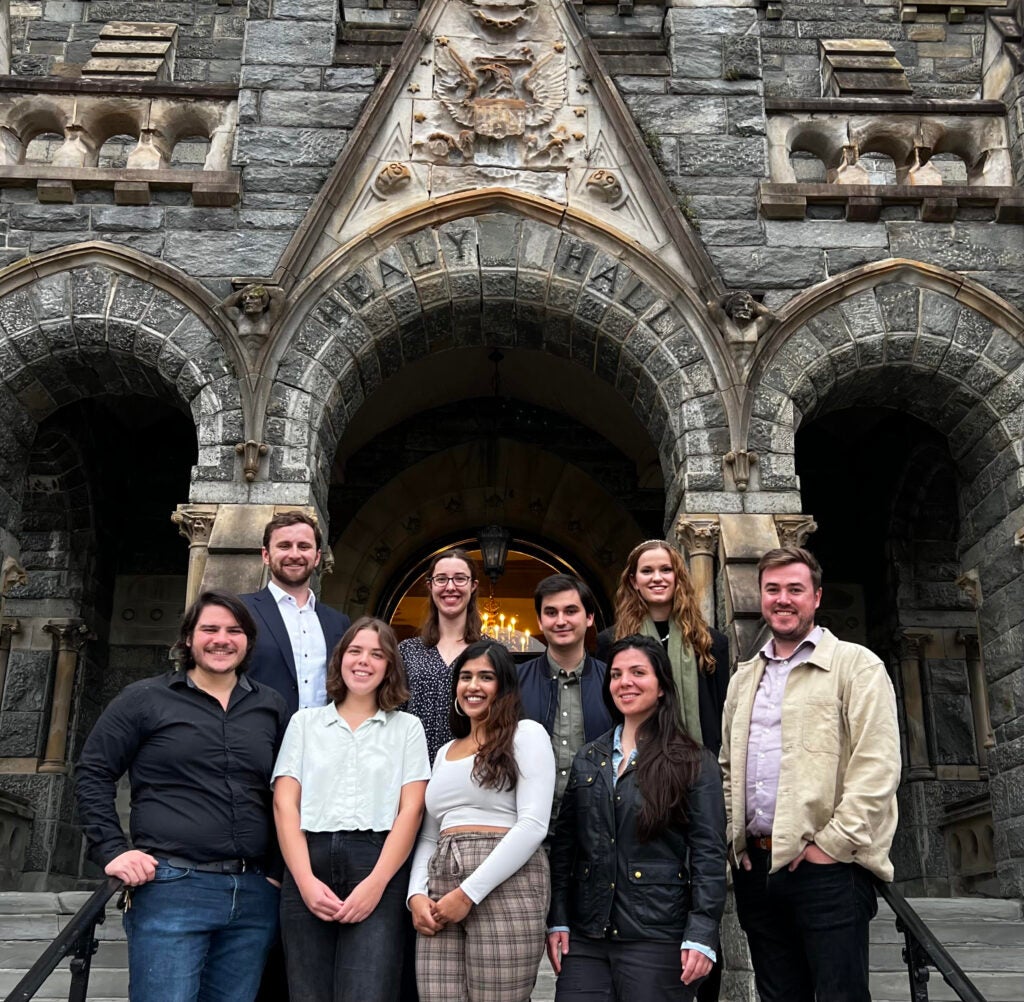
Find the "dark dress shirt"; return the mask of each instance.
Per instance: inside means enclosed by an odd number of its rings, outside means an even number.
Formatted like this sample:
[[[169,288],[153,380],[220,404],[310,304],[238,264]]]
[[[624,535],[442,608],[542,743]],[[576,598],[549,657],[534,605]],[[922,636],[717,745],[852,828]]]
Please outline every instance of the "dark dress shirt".
[[[90,858],[102,866],[130,848],[203,862],[243,858],[257,860],[276,855],[270,783],[274,762],[289,717],[283,698],[271,688],[240,675],[225,711],[218,700],[195,686],[184,672],[172,672],[128,685],[106,708],[86,741],[75,775],[79,814],[88,840]],[[123,833],[115,806],[116,782],[127,770],[131,785],[131,847]]]

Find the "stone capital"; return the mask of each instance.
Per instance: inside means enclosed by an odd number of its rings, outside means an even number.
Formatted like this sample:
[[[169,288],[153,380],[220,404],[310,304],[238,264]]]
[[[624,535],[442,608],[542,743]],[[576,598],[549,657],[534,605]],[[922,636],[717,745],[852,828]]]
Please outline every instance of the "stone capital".
[[[180,535],[189,541],[193,545],[208,545],[213,526],[217,513],[216,507],[197,507],[186,505],[180,505],[171,516],[172,522],[178,525]]]
[[[675,528],[677,541],[690,557],[701,555],[715,557],[718,551],[720,528],[717,518],[708,518],[692,517],[684,515],[677,520]]]
[[[76,619],[53,619],[43,625],[44,632],[50,633],[58,639],[58,650],[78,652],[89,639],[93,639],[94,636],[82,620]]]
[[[900,659],[920,659],[924,652],[925,647],[932,637],[932,633],[926,631],[910,629],[904,629],[897,632],[895,638]]]
[[[774,516],[779,539],[782,546],[789,546],[802,547],[811,534],[817,530],[818,526],[812,515],[798,514],[779,514]]]
[[[13,618],[6,618],[0,621],[0,647],[9,646],[12,636],[21,632],[20,620]]]

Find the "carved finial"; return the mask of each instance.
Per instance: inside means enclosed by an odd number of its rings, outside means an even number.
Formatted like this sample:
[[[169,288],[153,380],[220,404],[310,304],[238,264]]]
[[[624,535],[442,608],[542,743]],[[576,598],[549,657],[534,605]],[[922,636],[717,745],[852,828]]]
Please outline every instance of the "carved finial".
[[[235,449],[237,454],[244,456],[243,467],[244,477],[247,482],[254,481],[259,471],[260,459],[269,452],[269,446],[265,443],[259,443],[254,440],[236,443]]]
[[[758,458],[756,453],[741,450],[727,452],[723,458],[724,463],[731,468],[733,479],[738,491],[743,492],[747,490],[750,478],[750,467]]]
[[[0,566],[0,594],[6,596],[13,587],[26,585],[28,581],[28,573],[14,556],[9,555],[3,558],[2,568]]]

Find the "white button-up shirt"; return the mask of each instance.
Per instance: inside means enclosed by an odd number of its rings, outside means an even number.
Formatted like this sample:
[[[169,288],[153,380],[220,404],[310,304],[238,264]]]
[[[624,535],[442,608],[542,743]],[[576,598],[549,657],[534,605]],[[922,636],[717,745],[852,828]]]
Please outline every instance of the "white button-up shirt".
[[[326,676],[328,654],[323,630],[316,612],[316,598],[310,590],[305,604],[300,608],[293,597],[272,581],[267,585],[275,600],[291,642],[297,680],[299,708],[322,707],[327,703]]]
[[[333,704],[299,711],[290,720],[274,770],[273,779],[288,775],[301,785],[300,824],[303,831],[390,831],[398,811],[403,784],[430,778],[431,770],[424,731],[419,719],[405,712],[379,710],[353,731]]]

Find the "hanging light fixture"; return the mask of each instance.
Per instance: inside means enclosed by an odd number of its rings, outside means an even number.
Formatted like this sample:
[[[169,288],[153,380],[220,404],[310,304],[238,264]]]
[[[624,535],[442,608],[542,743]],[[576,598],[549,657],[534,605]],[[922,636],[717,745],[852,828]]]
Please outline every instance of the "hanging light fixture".
[[[478,540],[484,566],[484,572],[494,585],[504,572],[511,537],[509,531],[500,525],[493,524],[482,528],[478,531]]]

